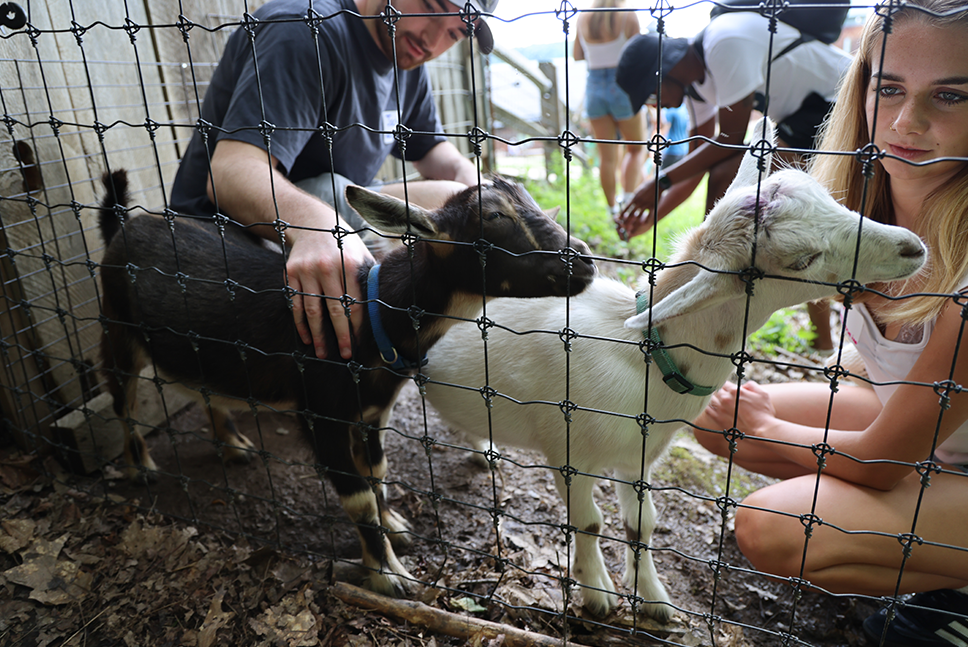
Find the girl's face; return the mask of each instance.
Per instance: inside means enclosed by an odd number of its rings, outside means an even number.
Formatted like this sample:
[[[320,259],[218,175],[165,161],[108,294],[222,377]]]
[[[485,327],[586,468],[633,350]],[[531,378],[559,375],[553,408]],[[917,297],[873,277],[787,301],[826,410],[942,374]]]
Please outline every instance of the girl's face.
[[[968,157],[968,28],[961,26],[941,28],[922,24],[917,18],[899,21],[888,36],[883,66],[877,69],[880,58],[880,45],[875,51],[873,72],[867,94],[867,117],[874,143],[884,152],[901,159],[884,158],[881,163],[892,179],[942,182],[960,169],[966,162],[948,162],[915,167],[903,161],[922,162],[943,157]],[[875,101],[878,105],[875,123]]]

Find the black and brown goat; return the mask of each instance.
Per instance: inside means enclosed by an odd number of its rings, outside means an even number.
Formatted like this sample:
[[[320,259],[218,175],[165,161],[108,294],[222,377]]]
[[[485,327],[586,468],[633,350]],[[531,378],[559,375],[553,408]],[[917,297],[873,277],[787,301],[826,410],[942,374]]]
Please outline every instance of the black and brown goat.
[[[458,319],[477,316],[483,296],[533,297],[578,294],[596,274],[584,243],[569,237],[520,185],[499,178],[457,194],[432,213],[360,187],[348,187],[347,199],[373,227],[388,234],[415,234],[412,251],[401,245],[384,257],[378,275],[363,267],[358,278],[370,304],[354,347],[353,361],[315,359],[312,347],[301,342],[293,322],[284,281],[284,256],[259,244],[232,223],[224,223],[222,236],[212,219],[166,218],[148,214],[126,219],[127,178],[122,170],[103,178],[107,194],[101,204],[101,227],[107,246],[101,268],[105,333],[101,348],[116,413],[124,422],[135,419],[137,373],[150,361],[167,380],[186,386],[210,405],[213,426],[228,458],[245,458],[255,450],[251,442],[234,430],[226,409],[246,408],[251,401],[295,409],[320,465],[328,474],[361,538],[364,565],[372,570],[370,588],[386,594],[403,595],[412,579],[397,559],[386,537],[398,545],[409,543],[407,521],[387,507],[382,484],[387,468],[382,442],[394,400],[416,364],[393,364],[393,355],[416,360]],[[144,477],[156,469],[141,436],[127,425],[125,456],[131,476]],[[385,336],[383,354],[372,331],[371,311],[381,321]],[[337,348],[331,323],[326,320],[327,348]],[[378,293],[366,292],[371,278],[378,284]]]

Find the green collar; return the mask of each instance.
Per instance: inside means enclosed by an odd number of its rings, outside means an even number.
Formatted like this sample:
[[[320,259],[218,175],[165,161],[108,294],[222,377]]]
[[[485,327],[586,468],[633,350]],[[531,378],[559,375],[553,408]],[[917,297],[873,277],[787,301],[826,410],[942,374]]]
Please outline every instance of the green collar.
[[[663,380],[670,389],[680,394],[688,394],[701,397],[710,395],[718,389],[711,387],[695,385],[680,373],[674,361],[665,350],[657,329],[651,328],[648,335],[643,330],[643,336],[652,342],[652,347],[650,354],[663,376]],[[636,304],[637,314],[644,312],[649,306],[648,296],[647,292],[643,291],[636,295]]]

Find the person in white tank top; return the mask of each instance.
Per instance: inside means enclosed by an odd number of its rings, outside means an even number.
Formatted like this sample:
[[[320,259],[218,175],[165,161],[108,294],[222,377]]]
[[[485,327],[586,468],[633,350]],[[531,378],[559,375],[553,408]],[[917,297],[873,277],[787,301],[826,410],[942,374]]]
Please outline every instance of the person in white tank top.
[[[631,192],[641,183],[646,150],[643,146],[626,144],[620,165],[621,145],[601,142],[619,139],[627,141],[644,141],[644,128],[641,116],[632,106],[628,96],[615,82],[615,71],[622,48],[629,38],[639,33],[639,23],[635,11],[622,11],[624,0],[595,0],[592,8],[600,11],[587,11],[580,14],[576,23],[577,37],[574,42],[573,55],[576,61],[585,61],[588,69],[585,93],[585,108],[599,155],[600,182],[612,216],[623,202],[618,193],[619,179],[623,194]]]
[[[855,343],[874,388],[838,381],[836,390],[830,383],[728,384],[713,396],[704,413],[695,421],[695,436],[702,445],[742,467],[780,480],[747,496],[736,511],[735,530],[738,545],[759,572],[783,578],[799,578],[826,592],[890,597],[916,593],[890,617],[885,608],[862,622],[872,644],[917,646],[968,645],[968,394],[961,390],[968,382],[968,95],[968,14],[962,0],[911,0],[892,17],[891,29],[884,31],[884,11],[872,14],[822,137],[821,150],[855,154],[815,156],[810,172],[848,207],[872,219],[909,228],[924,239],[929,253],[926,269],[908,281],[874,285],[848,305],[844,343]],[[873,177],[867,179],[859,152],[872,143],[883,156],[875,159]]]

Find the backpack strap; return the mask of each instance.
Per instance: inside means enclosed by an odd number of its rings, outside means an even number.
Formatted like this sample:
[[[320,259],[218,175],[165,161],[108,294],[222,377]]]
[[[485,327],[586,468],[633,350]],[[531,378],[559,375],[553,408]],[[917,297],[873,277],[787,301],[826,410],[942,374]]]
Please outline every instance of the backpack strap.
[[[783,56],[802,44],[817,40],[817,38],[811,35],[798,30],[799,37],[789,44],[771,59],[771,63]],[[704,35],[708,26],[706,26],[694,38],[692,44],[698,54],[701,61],[705,64],[703,44]]]
[[[771,61],[771,63],[783,56],[802,44],[817,40],[817,38],[811,35],[800,32],[800,36],[775,55]]]
[[[771,59],[771,64],[780,58],[801,45],[818,39],[811,35],[798,30],[800,36],[790,43]],[[703,42],[708,25],[693,38],[692,44],[699,57],[701,62],[705,65]],[[753,109],[765,113],[767,100],[765,95],[759,91],[754,94],[754,105]],[[687,89],[687,94],[691,97],[703,101],[695,91],[691,84]]]

